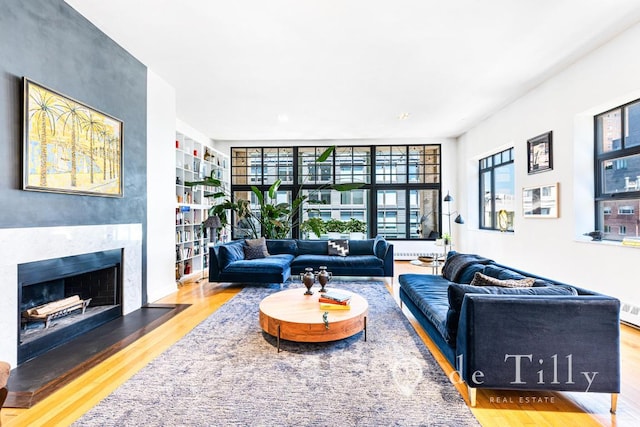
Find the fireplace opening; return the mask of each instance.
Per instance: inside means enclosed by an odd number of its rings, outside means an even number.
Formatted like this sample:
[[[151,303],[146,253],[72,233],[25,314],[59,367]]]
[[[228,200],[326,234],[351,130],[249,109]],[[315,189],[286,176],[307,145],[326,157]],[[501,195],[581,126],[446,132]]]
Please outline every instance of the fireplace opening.
[[[18,364],[23,363],[52,349],[69,342],[81,335],[122,315],[122,249],[106,251],[32,262],[18,265],[19,320]]]

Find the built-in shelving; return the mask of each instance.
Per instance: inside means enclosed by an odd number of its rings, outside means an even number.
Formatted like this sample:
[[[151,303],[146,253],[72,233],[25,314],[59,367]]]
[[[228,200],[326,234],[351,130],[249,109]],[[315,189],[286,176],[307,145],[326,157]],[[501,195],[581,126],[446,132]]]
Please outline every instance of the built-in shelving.
[[[223,184],[223,188],[229,188],[229,162],[228,157],[211,146],[177,131],[175,156],[176,196],[175,221],[176,263],[175,268],[177,281],[183,282],[205,276],[208,268],[208,246],[212,240],[201,224],[207,219],[210,206],[217,201],[204,195],[221,190],[200,185],[193,187],[184,184],[201,180],[209,176],[219,179]],[[222,230],[222,234],[226,235],[226,230]]]

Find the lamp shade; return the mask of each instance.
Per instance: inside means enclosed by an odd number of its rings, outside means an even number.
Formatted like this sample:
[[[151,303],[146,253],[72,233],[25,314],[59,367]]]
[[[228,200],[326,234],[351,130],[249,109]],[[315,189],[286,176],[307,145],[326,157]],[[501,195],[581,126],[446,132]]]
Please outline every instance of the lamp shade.
[[[462,216],[460,214],[455,218],[454,222],[458,224],[464,224],[464,220]]]
[[[221,227],[222,226],[220,218],[216,215],[211,215],[213,216],[209,216],[204,222],[203,225],[208,228],[211,228],[216,229]]]
[[[454,198],[449,194],[449,190],[443,200],[445,202],[450,202],[454,200]]]

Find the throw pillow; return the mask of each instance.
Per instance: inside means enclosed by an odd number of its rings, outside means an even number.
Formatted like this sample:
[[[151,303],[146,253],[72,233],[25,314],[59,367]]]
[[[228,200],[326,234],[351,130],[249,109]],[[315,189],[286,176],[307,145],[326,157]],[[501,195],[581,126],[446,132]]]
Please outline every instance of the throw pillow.
[[[245,245],[243,246],[244,254],[244,259],[248,260],[265,258],[264,251],[262,247],[258,246],[251,246]]]
[[[508,279],[502,280],[482,274],[481,272],[476,272],[470,285],[479,286],[495,286],[511,288],[525,288],[533,286],[535,282],[535,278],[512,279]]]
[[[260,237],[262,238],[254,239],[245,239],[245,245],[252,248],[259,248],[262,252],[262,256],[259,257],[262,258],[266,257],[270,255],[267,249],[266,238],[264,237]],[[248,258],[251,259],[256,259],[254,258]],[[245,253],[246,255],[246,250]]]
[[[349,253],[349,241],[345,239],[340,239],[336,240],[328,240],[328,255],[347,256]]]

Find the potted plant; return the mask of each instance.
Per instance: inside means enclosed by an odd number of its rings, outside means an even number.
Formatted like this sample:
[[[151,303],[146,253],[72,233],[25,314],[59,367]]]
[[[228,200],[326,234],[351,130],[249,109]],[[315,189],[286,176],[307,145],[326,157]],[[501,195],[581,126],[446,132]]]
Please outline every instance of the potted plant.
[[[354,218],[352,218],[345,223],[345,231],[349,232],[349,238],[352,240],[361,240],[365,238],[365,234],[367,230],[366,223]]]
[[[332,218],[325,222],[325,228],[328,234],[330,239],[337,239],[341,237],[341,233],[345,231],[345,223],[340,220]]]
[[[265,195],[255,186],[251,186],[251,190],[256,197],[258,204],[257,208],[251,206],[249,201],[240,199],[233,201],[230,196],[223,191],[204,195],[205,197],[224,198],[224,201],[216,203],[209,211],[209,215],[218,215],[222,224],[222,228],[229,226],[244,237],[255,238],[262,236],[272,239],[280,239],[288,237],[293,226],[298,224],[303,209],[308,212],[316,209],[304,208],[304,204],[309,202],[309,194],[303,194],[304,184],[301,184],[298,192],[299,196],[288,203],[277,203],[277,192],[282,183],[279,179],[268,188]],[[312,190],[310,194],[326,189],[332,189],[340,192],[353,190],[362,187],[361,183],[338,184],[326,185]],[[210,187],[222,188],[220,180],[214,178],[212,171],[212,176],[200,181],[185,182],[185,186],[204,185]],[[322,163],[334,152],[335,145],[325,150],[314,162]],[[226,212],[234,212],[236,224],[230,222]]]
[[[322,234],[326,231],[325,223],[323,219],[319,217],[312,217],[304,221],[300,226],[300,231],[306,235],[310,238],[314,238],[319,239]]]

